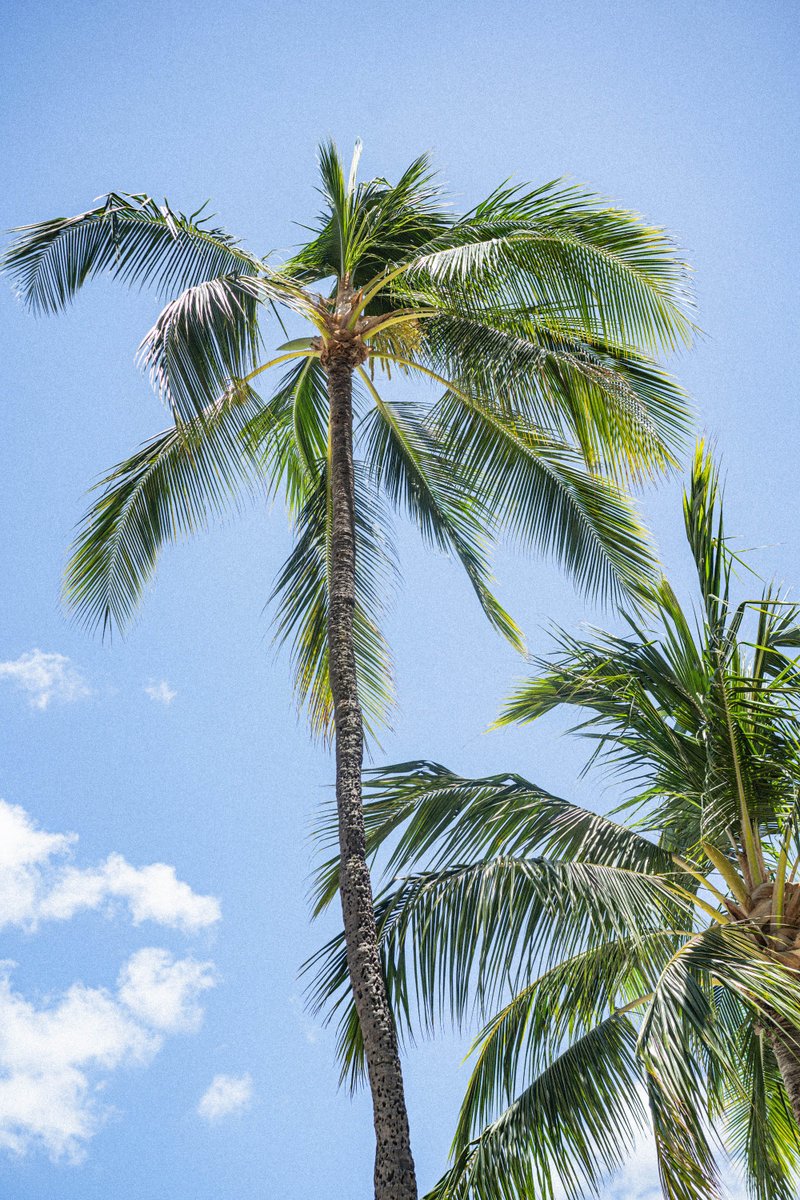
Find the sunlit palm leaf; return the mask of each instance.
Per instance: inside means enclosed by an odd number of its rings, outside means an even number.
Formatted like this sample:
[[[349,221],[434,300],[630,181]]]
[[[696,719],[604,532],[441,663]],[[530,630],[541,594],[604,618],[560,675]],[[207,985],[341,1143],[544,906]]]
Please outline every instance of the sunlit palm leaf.
[[[243,432],[254,415],[262,410],[262,403],[250,387],[240,386],[230,390],[201,416],[166,430],[117,467],[96,486],[102,493],[85,515],[67,565],[65,581],[65,600],[88,626],[123,627],[130,621],[164,544],[192,534],[205,527],[210,517],[229,511],[247,485],[257,486],[259,473],[255,461],[246,452]]]

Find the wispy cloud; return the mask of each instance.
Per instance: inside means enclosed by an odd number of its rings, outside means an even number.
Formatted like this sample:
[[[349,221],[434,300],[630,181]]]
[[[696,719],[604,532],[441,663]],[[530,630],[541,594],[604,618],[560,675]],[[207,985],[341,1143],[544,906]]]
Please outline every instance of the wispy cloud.
[[[196,893],[187,883],[179,879],[173,866],[161,862],[134,868],[121,854],[113,853],[97,866],[79,867],[61,860],[74,849],[77,838],[72,834],[51,834],[38,829],[24,809],[0,800],[0,926],[15,925],[31,929],[46,920],[68,920],[82,910],[106,908],[116,903],[126,907],[135,925],[147,921],[193,933],[220,920],[220,905],[215,897]]]
[[[68,657],[54,652],[45,652],[36,648],[23,654],[16,660],[0,662],[0,679],[6,679],[27,695],[29,705],[40,710],[46,709],[52,701],[63,702],[75,702],[91,695],[87,682]]]
[[[145,686],[144,691],[153,701],[168,706],[177,697],[177,692],[171,687],[167,681],[163,679],[157,682],[153,682]]]
[[[292,995],[289,1000],[290,1006],[298,1022],[302,1029],[305,1040],[310,1044],[314,1044],[318,1042],[322,1033],[322,1026],[311,1020],[300,996],[296,995]]]
[[[253,1093],[252,1077],[248,1074],[237,1076],[217,1074],[198,1103],[197,1112],[207,1122],[216,1122],[224,1117],[244,1111],[251,1104]]]

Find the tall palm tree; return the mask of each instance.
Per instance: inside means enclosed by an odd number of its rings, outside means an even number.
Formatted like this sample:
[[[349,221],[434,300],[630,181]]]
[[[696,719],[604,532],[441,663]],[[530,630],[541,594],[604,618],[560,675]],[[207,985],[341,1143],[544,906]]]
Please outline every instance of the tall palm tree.
[[[388,871],[402,873],[376,901],[387,983],[401,1030],[407,1033],[476,1011],[488,1019],[474,1046],[476,1059],[455,1134],[452,1167],[430,1194],[431,1200],[504,1200],[553,1197],[556,1178],[569,1198],[598,1193],[648,1125],[656,1143],[663,1193],[670,1200],[710,1200],[721,1195],[724,1178],[714,1152],[715,1135],[739,1166],[756,1200],[791,1200],[798,1195],[800,1149],[800,608],[766,589],[756,601],[735,602],[730,585],[737,560],[725,538],[716,473],[701,446],[684,503],[686,529],[699,580],[700,604],[687,612],[665,581],[657,591],[657,621],[651,629],[631,615],[627,634],[559,635],[559,649],[509,701],[500,722],[529,722],[563,704],[580,709],[579,732],[597,740],[597,753],[632,792],[610,817],[560,800],[516,774],[467,779],[431,762],[408,763],[375,774],[366,816],[369,855],[392,837]],[[319,1003],[343,1002],[341,947],[336,939],[317,956],[313,992]],[[339,1034],[344,1071],[357,1081],[364,1055],[357,1026],[346,1006]],[[320,903],[326,903],[333,876],[330,865],[320,879]]]
[[[140,347],[141,360],[172,413],[174,423],[110,473],[86,518],[67,569],[66,598],[90,624],[125,625],[139,600],[163,544],[193,531],[246,487],[283,491],[296,523],[297,541],[277,580],[278,632],[293,645],[299,694],[316,733],[335,736],[341,894],[349,971],[368,1064],[377,1139],[374,1192],[382,1200],[407,1200],[417,1194],[396,1035],[380,968],[360,806],[364,721],[379,726],[391,698],[389,654],[379,630],[382,589],[392,571],[385,505],[410,513],[426,540],[458,556],[490,621],[518,647],[520,632],[491,592],[486,544],[500,527],[559,558],[586,591],[617,595],[645,585],[654,573],[647,539],[624,493],[626,482],[667,469],[687,419],[683,394],[651,359],[658,349],[689,338],[684,268],[665,234],[575,188],[553,184],[534,190],[503,186],[463,216],[451,213],[424,157],[413,162],[396,183],[357,180],[359,146],[348,173],[331,143],[320,151],[322,210],[305,245],[279,267],[250,252],[198,212],[187,216],[144,195],[111,195],[88,212],[22,228],[3,261],[26,305],[48,313],[63,308],[88,279],[105,272],[130,285],[150,285],[168,302]],[[399,382],[426,381],[439,389],[433,403],[386,397],[383,386],[393,374]],[[283,316],[306,333],[264,353],[270,317],[283,329]],[[266,399],[256,391],[262,380],[283,365],[285,373]]]

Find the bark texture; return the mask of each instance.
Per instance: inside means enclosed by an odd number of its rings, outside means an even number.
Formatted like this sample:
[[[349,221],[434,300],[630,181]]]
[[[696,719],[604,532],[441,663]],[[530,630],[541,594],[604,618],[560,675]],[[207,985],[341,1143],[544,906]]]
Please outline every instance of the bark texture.
[[[769,1039],[776,1058],[796,1122],[800,1127],[800,1033],[786,1022],[776,1016],[772,1017],[775,1026],[769,1029]]]
[[[352,372],[354,365],[343,345],[325,361],[330,403],[331,441],[330,479],[332,516],[329,613],[328,617],[329,669],[335,716],[336,785],[340,852],[340,888],[349,973],[362,1033],[372,1097],[376,1145],[374,1184],[375,1200],[417,1200],[417,1189],[396,1031],[386,992],[378,946],[371,882],[366,856],[361,786],[363,747],[363,721],[358,697],[353,632],[355,601],[355,545],[352,413]]]

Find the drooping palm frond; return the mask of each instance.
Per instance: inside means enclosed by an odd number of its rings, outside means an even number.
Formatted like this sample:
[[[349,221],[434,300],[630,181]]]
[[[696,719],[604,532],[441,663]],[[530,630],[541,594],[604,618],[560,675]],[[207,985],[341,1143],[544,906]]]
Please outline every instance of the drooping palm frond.
[[[295,670],[296,692],[300,705],[306,708],[313,734],[328,739],[333,732],[333,705],[328,672],[328,621],[331,545],[331,507],[326,466],[321,468],[316,481],[296,519],[296,544],[280,571],[271,599],[277,600],[276,637],[290,644]],[[368,729],[373,732],[386,723],[393,703],[393,676],[390,653],[380,630],[381,617],[397,573],[386,512],[363,471],[357,474],[356,501],[356,605],[354,615],[354,645],[359,696]]]
[[[495,311],[463,305],[451,313],[436,298],[418,290],[413,297],[418,305],[432,304],[434,315],[420,323],[420,356],[425,364],[460,387],[490,401],[500,411],[577,445],[588,466],[624,482],[671,466],[687,432],[688,418],[686,399],[672,379],[629,346],[618,345],[574,327],[570,315],[539,306],[522,312],[501,307]]]
[[[517,986],[547,955],[568,955],[630,935],[631,929],[642,935],[662,927],[681,928],[686,924],[685,906],[679,905],[669,880],[607,865],[500,855],[404,877],[378,899],[386,916],[382,933],[382,949],[386,973],[397,993],[412,996],[418,1013],[418,1028],[428,1031],[446,1020],[462,1021],[472,1010],[486,1015],[505,989]],[[336,948],[333,943],[317,966],[320,982],[327,973]],[[319,984],[311,986],[323,1006],[338,1001]]]
[[[588,473],[578,452],[567,443],[560,442],[520,419],[510,418],[464,393],[449,395],[440,403],[431,418],[446,439],[450,457],[479,488],[505,536],[524,548],[547,554],[563,566],[585,595],[620,599],[625,593],[636,595],[655,582],[656,572],[651,542],[628,497],[611,481]]]
[[[84,517],[67,565],[64,587],[66,602],[88,626],[124,627],[132,617],[143,590],[153,574],[159,553],[165,543],[190,535],[207,525],[209,519],[235,507],[245,487],[257,487],[259,475],[255,461],[246,453],[243,435],[249,421],[263,410],[263,404],[250,387],[239,384],[195,419],[167,429],[122,463],[97,485],[100,494]]]
[[[771,1050],[765,1029],[748,1020],[746,1007],[719,988],[714,989],[719,994],[715,1008],[715,1017],[724,1027],[724,1034],[731,1042],[736,1058],[737,1081],[722,1080],[717,1105],[717,1114],[726,1131],[726,1146],[747,1180],[753,1200],[793,1200],[796,1194],[798,1173],[800,1169],[800,1133],[791,1112],[777,1065]]]
[[[491,510],[481,502],[480,494],[469,488],[444,447],[437,441],[435,429],[427,420],[427,413],[417,405],[392,403],[384,400],[367,376],[362,372],[364,382],[371,392],[375,405],[366,438],[367,462],[378,483],[395,505],[410,516],[428,543],[454,554],[464,568],[485,613],[495,628],[520,651],[524,648],[521,631],[493,594],[487,552],[492,519]]]
[[[456,1146],[453,1166],[427,1195],[426,1200],[518,1200],[532,1196],[553,1200],[558,1183],[570,1200],[580,1200],[588,1190],[596,1194],[599,1182],[625,1161],[644,1122],[645,1113],[639,1092],[643,1073],[635,1055],[636,1031],[628,1016],[614,1014],[565,1048],[476,1140]]]
[[[149,372],[154,388],[179,419],[190,419],[197,407],[197,398],[220,393],[235,380],[245,377],[255,366],[259,347],[258,313],[259,281],[247,276],[231,275],[208,280],[184,290],[177,299],[167,304],[139,347],[139,362]]]
[[[224,276],[253,277],[264,271],[264,264],[221,228],[213,228],[200,210],[188,216],[174,210],[165,202],[161,205],[146,195],[108,194],[100,205],[76,216],[45,221],[14,230],[19,235],[3,255],[3,268],[11,275],[21,298],[35,310],[54,313],[65,306],[87,280],[106,271],[128,285],[152,286],[163,298]]]

